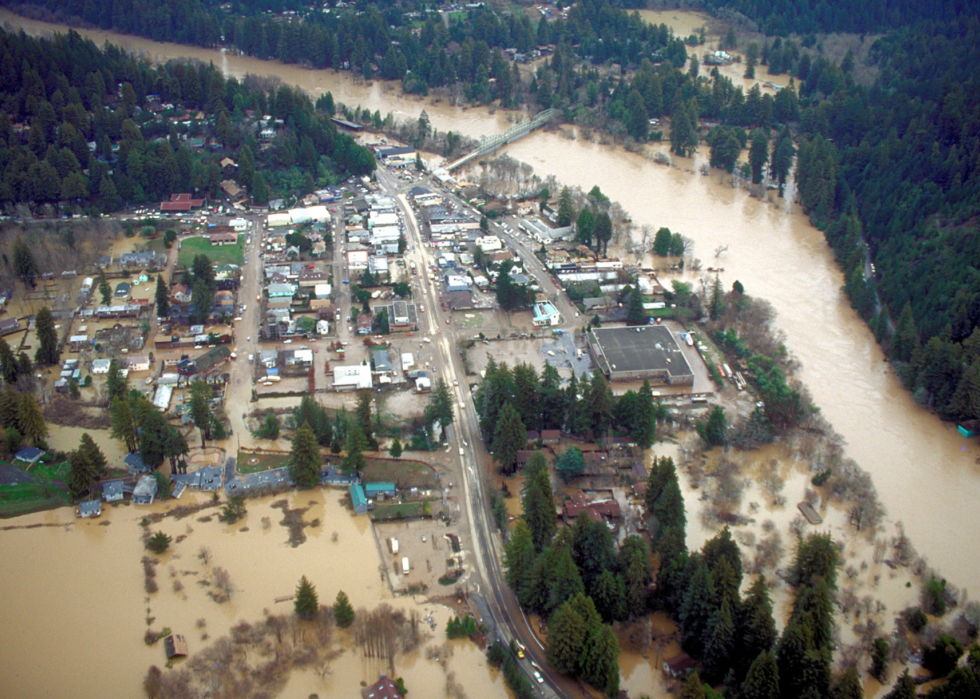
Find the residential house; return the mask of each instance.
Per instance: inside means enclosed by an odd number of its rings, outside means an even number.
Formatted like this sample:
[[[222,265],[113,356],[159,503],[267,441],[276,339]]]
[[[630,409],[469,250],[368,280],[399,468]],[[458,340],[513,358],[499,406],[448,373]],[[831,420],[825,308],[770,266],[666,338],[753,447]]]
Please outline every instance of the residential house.
[[[28,467],[35,465],[46,452],[44,450],[34,447],[24,447],[17,452],[14,457],[14,460],[27,464]]]
[[[373,352],[372,358],[374,365],[374,373],[386,376],[390,376],[394,373],[392,363],[388,349],[378,349]]]
[[[205,202],[204,198],[198,199],[192,198],[189,193],[172,194],[169,201],[161,202],[160,207],[161,212],[170,213],[190,212],[191,210],[201,208]],[[202,141],[201,146],[204,146]]]
[[[76,511],[76,516],[82,518],[99,517],[101,514],[101,501],[97,499],[93,500],[80,502]]]
[[[618,503],[615,499],[597,500],[590,500],[583,492],[578,492],[562,505],[562,513],[563,521],[570,526],[583,511],[593,521],[610,523],[622,519],[622,513]]]
[[[19,322],[16,318],[8,318],[0,320],[0,336],[2,336],[17,332],[21,329]]]
[[[362,699],[403,699],[403,695],[399,693],[396,683],[389,679],[384,675],[380,675],[379,680],[373,684],[361,690]]]
[[[355,474],[345,474],[335,467],[330,466],[321,471],[320,481],[321,485],[337,487],[349,487],[360,483],[360,478]]]
[[[87,334],[70,335],[69,340],[70,348],[72,352],[77,352],[81,351],[89,346],[89,339]]]
[[[124,496],[123,481],[119,480],[112,481],[104,482],[102,486],[103,498],[106,502],[113,502],[123,500]]]
[[[126,466],[129,473],[134,476],[143,473],[147,473],[151,470],[149,466],[145,464],[140,453],[138,452],[131,452],[124,457],[124,465]]]
[[[136,505],[149,505],[153,503],[158,491],[158,486],[156,478],[152,475],[142,475],[133,491],[133,503]]]
[[[130,294],[132,289],[132,285],[128,282],[121,282],[115,286],[114,294],[113,294],[115,298],[127,298]]]

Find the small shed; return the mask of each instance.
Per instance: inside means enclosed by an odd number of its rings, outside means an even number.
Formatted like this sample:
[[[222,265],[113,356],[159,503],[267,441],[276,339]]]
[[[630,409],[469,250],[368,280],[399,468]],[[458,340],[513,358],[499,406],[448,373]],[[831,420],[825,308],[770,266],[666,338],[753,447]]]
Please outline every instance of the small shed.
[[[36,464],[39,459],[45,454],[45,451],[35,447],[24,447],[17,452],[14,457],[15,460],[28,464],[28,466],[32,466]]]
[[[93,500],[80,502],[75,515],[81,518],[99,517],[101,514],[101,501],[97,499]]]
[[[185,637],[180,634],[170,634],[164,641],[164,646],[168,660],[177,657],[184,657],[188,655],[188,649]]]

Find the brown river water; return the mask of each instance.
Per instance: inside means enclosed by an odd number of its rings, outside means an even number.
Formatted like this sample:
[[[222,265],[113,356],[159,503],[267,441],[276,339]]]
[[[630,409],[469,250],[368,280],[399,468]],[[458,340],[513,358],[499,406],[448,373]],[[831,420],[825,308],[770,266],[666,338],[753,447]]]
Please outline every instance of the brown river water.
[[[693,160],[674,159],[675,167],[658,166],[642,155],[552,133],[537,132],[507,148],[509,154],[532,165],[538,175],[587,189],[596,184],[630,213],[636,225],[666,226],[695,240],[695,255],[707,266],[723,267],[724,286],[740,279],[748,293],[769,300],[778,313],[777,323],[817,406],[846,441],[846,452],[871,473],[891,521],[901,521],[916,547],[951,583],[976,594],[980,534],[973,515],[978,487],[978,445],[915,404],[891,371],[867,327],[860,321],[841,292],[843,280],[822,234],[810,225],[797,206],[781,201],[766,203],[732,186],[714,170],[709,178],[695,174],[708,155],[700,152]],[[137,509],[109,510],[110,527],[76,522],[74,534],[54,527],[0,531],[0,552],[10,563],[0,575],[0,590],[6,599],[0,613],[0,630],[30,629],[17,640],[22,651],[0,655],[0,693],[12,696],[135,696],[145,667],[162,663],[162,650],[142,645],[146,611],[142,590]],[[224,525],[169,522],[175,535],[191,524],[188,540],[206,541],[243,589],[229,605],[217,606],[188,584],[189,603],[170,592],[166,565],[160,566],[161,590],[150,604],[158,626],[189,630],[203,613],[211,639],[219,637],[243,614],[254,621],[276,596],[291,593],[300,574],[308,574],[326,599],[342,585],[356,605],[373,606],[387,594],[378,577],[376,553],[363,562],[364,546],[373,547],[373,539],[327,494],[322,513],[323,531],[298,549],[284,547],[279,510],[249,516],[249,532],[218,536]],[[82,32],[99,43],[108,40],[157,61],[187,56],[215,63],[228,75],[272,75],[317,95],[329,89],[338,101],[414,120],[424,107],[435,127],[475,137],[504,130],[510,121],[503,111],[467,110],[401,96],[396,86],[357,83],[348,76],[104,32]],[[289,682],[290,695],[349,693],[367,674],[360,663],[337,662],[328,682],[345,681],[327,688],[318,677],[297,675]],[[461,677],[488,677],[478,657],[458,651],[452,662]],[[36,34],[65,28],[23,19],[0,9],[0,22]],[[658,684],[648,665],[623,666],[631,690]],[[10,524],[71,523],[69,510],[21,517]],[[174,554],[192,559],[199,544],[183,542]],[[413,665],[421,683],[434,666],[419,660]],[[323,533],[341,529],[340,544],[332,544]],[[262,516],[272,517],[272,530],[263,531],[258,523]],[[325,496],[301,494],[290,497],[298,502]],[[500,678],[494,677],[494,692],[502,696]],[[94,659],[119,658],[118,667]],[[310,562],[312,548],[326,550]],[[715,249],[728,246],[716,261]],[[45,575],[25,574],[44,567]]]

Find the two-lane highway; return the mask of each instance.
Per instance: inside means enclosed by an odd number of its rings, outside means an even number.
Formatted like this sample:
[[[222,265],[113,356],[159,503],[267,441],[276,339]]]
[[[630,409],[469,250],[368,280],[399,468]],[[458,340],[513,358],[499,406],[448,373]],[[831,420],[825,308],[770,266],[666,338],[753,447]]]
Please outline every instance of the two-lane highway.
[[[452,325],[442,323],[450,314],[441,310],[438,291],[429,276],[429,263],[422,234],[412,208],[394,176],[379,167],[376,177],[386,192],[396,200],[405,220],[406,230],[412,250],[409,257],[418,265],[418,302],[427,306],[429,311],[420,315],[420,329],[429,334],[441,359],[441,376],[450,384],[457,402],[455,428],[458,442],[456,447],[462,450],[461,463],[464,509],[473,549],[473,558],[477,579],[472,587],[476,595],[487,609],[497,636],[506,644],[513,637],[524,643],[526,657],[521,666],[529,680],[542,695],[550,699],[593,696],[584,686],[548,669],[543,647],[534,635],[513,593],[507,585],[501,564],[499,537],[495,534],[483,477],[492,467],[492,461],[483,446],[477,415],[460,355],[455,345],[458,339]],[[539,668],[546,682],[535,683],[531,665]]]

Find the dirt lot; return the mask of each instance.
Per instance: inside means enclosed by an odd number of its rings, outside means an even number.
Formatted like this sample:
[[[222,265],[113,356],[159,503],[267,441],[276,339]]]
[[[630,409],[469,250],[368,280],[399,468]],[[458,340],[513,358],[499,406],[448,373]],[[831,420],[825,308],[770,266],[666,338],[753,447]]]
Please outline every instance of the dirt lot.
[[[445,586],[439,583],[439,578],[455,568],[462,556],[453,552],[450,541],[446,536],[451,530],[437,520],[419,520],[410,522],[376,523],[373,528],[380,547],[385,568],[396,590],[403,589],[411,585],[425,584],[429,594],[439,594],[452,590],[452,584]],[[411,572],[407,575],[402,575],[402,557],[408,557]],[[392,554],[391,538],[398,540],[398,555]]]

